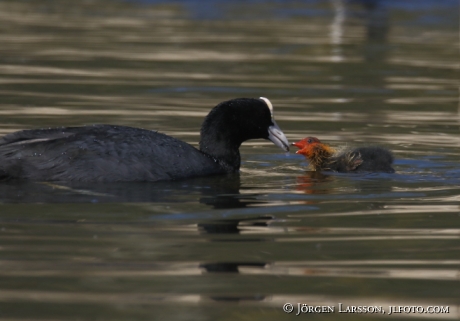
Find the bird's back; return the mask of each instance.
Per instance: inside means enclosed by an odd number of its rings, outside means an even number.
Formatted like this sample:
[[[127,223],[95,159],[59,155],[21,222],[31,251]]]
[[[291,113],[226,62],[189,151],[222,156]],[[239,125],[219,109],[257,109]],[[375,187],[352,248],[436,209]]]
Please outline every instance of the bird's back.
[[[210,175],[225,172],[215,160],[188,144],[172,137],[153,131],[122,126],[102,125],[60,128],[20,131],[6,136],[0,139],[0,179],[25,179],[49,181],[153,181],[177,179],[187,177]]]
[[[391,152],[384,148],[376,146],[371,146],[369,147],[362,147],[354,149],[353,152],[359,154],[362,160],[362,162],[357,169],[357,171],[382,172],[393,173],[394,171],[392,165],[394,158]]]

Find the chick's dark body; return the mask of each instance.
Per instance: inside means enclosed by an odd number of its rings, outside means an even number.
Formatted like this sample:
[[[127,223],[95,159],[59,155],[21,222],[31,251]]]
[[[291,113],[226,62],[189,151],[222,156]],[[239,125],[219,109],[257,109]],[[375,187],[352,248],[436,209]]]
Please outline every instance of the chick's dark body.
[[[393,162],[394,158],[391,152],[384,148],[376,146],[369,147],[360,147],[348,152],[340,154],[332,159],[335,159],[330,165],[330,169],[337,172],[381,172],[394,173],[395,171],[391,166]],[[359,164],[355,166],[350,165],[354,160],[359,162]]]

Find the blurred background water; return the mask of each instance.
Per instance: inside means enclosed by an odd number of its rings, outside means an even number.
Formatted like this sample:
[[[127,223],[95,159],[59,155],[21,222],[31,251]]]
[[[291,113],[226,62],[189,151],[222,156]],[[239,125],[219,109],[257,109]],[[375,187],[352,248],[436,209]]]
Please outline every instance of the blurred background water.
[[[460,146],[458,1],[444,0],[216,1],[2,0],[0,10],[0,135],[27,128],[109,123],[154,129],[197,145],[201,123],[208,111],[220,101],[238,97],[267,97],[274,103],[276,120],[291,142],[312,135],[335,146],[380,144],[394,151],[396,174],[345,175],[309,172],[302,156],[284,153],[267,141],[249,141],[242,146],[242,169],[240,175],[199,178],[174,182],[101,184],[0,183],[0,320],[293,320],[297,311],[287,315],[282,309],[283,304],[382,306],[387,314],[311,314],[298,316],[321,319],[460,319]],[[388,315],[389,306],[449,306],[449,313],[403,313]]]

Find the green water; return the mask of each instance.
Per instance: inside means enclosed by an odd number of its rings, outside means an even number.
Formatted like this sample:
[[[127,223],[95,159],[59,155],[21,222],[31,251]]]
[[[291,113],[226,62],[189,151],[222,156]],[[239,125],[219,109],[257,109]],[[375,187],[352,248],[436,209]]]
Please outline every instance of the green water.
[[[21,129],[106,123],[154,129],[197,145],[201,123],[208,111],[219,102],[236,97],[268,97],[275,106],[275,118],[291,142],[312,135],[335,146],[381,145],[394,151],[396,173],[359,175],[309,173],[305,159],[293,153],[286,155],[268,141],[254,140],[242,145],[242,169],[240,175],[214,177],[156,183],[86,184],[0,183],[0,320],[291,320],[305,317],[324,320],[386,319],[455,320],[460,318],[460,179],[458,5],[455,1],[376,1],[374,7],[348,1],[176,1],[6,1],[0,3],[0,135]],[[448,307],[450,313],[390,313],[390,306]],[[340,302],[344,311],[347,306],[381,306],[384,313],[338,313]],[[298,304],[335,307],[334,313],[297,313]],[[293,304],[294,311],[287,315],[282,308],[285,303]]]

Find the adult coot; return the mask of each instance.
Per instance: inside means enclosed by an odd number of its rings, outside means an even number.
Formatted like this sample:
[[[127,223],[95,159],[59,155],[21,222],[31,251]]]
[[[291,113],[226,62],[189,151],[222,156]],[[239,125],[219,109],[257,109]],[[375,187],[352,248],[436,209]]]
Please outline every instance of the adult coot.
[[[183,178],[237,172],[240,166],[239,146],[246,140],[259,138],[268,139],[285,151],[289,150],[287,139],[276,123],[273,116],[273,107],[268,99],[262,97],[258,99],[242,98],[222,102],[212,109],[202,124],[200,146],[199,150],[184,142],[169,136],[154,131],[123,126],[99,125],[80,127],[68,127],[19,131],[5,136],[0,141],[0,179],[17,179],[41,181],[148,181],[171,180]]]
[[[375,146],[354,148],[350,150],[346,149],[338,152],[334,149],[326,144],[322,143],[317,137],[308,137],[292,144],[300,149],[295,153],[304,155],[309,161],[311,166],[314,171],[358,172],[385,172],[392,173],[395,171],[391,166],[393,162],[393,156],[391,152],[384,148]]]

